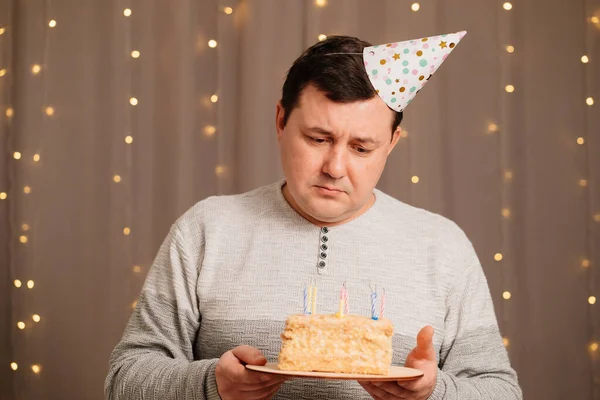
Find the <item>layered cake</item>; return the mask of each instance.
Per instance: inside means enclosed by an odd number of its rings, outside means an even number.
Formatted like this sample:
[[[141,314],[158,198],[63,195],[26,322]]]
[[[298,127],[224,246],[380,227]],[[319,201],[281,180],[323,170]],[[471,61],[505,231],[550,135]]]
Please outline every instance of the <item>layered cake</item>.
[[[282,345],[279,355],[278,367],[282,370],[369,374],[383,375],[388,373],[392,358],[392,345],[393,325],[390,320],[384,318],[376,320],[369,317],[354,315],[345,315],[341,317],[337,314],[332,315],[320,314],[300,314],[288,316],[284,331],[281,335]]]

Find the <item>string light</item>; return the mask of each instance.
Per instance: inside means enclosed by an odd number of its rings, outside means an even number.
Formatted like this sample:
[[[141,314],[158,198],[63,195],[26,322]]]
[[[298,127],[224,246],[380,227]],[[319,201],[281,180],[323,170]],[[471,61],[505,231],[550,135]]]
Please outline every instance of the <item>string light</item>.
[[[135,265],[133,268],[133,272],[136,273],[140,273],[141,271],[141,267],[139,265]]]
[[[25,244],[29,241],[28,240],[27,236],[23,235],[21,235],[19,239],[20,241],[20,243]]]
[[[32,280],[28,280],[27,285],[27,286],[29,289],[33,289],[35,285],[34,281]]]
[[[210,101],[213,103],[216,103],[217,102],[219,98],[218,95],[214,94],[210,97]]]
[[[41,370],[41,367],[39,365],[35,364],[31,366],[32,371],[36,374],[39,374]]]
[[[218,176],[222,176],[225,172],[225,167],[223,165],[219,165],[215,167],[215,174]]]
[[[577,144],[582,145],[585,143],[585,139],[582,137],[578,137],[577,140]]]
[[[126,8],[125,10],[124,8],[123,15],[126,17],[130,17],[132,14],[132,10],[128,8]]]
[[[9,109],[8,107],[6,111],[6,115],[9,119],[10,118],[14,115],[14,109],[9,107]]]
[[[135,309],[137,305],[138,301],[136,299],[131,305],[132,308]]]
[[[131,136],[127,136],[125,137],[125,141],[127,144],[131,144],[133,141],[133,137]]]
[[[514,53],[515,49],[514,46],[510,45],[506,46],[506,51],[509,53]]]
[[[588,186],[588,182],[587,179],[580,179],[579,181],[579,185],[582,187],[586,187]]]
[[[31,187],[29,186],[25,186],[24,189],[24,193],[27,194],[31,193]]]
[[[18,160],[21,159],[22,155],[20,152],[16,151],[13,155],[14,159]]]
[[[18,369],[18,364],[16,362],[12,362],[10,365],[12,370],[15,371]]]
[[[506,85],[505,90],[509,93],[513,93],[515,91],[515,87],[514,86],[509,84],[510,85]]]
[[[25,329],[26,325],[23,321],[19,321],[17,324],[17,327],[21,330]]]
[[[596,16],[594,16],[590,18],[590,21],[595,24],[600,24],[600,18]]]
[[[599,346],[597,342],[594,342],[590,343],[590,344],[589,348],[591,352],[594,352],[598,350]]]
[[[415,2],[411,6],[412,11],[416,12],[419,11],[420,7],[420,4]]]
[[[233,8],[228,6],[226,7],[224,7],[223,10],[225,14],[230,15],[233,13]]]
[[[208,137],[209,137],[213,136],[216,132],[216,127],[212,125],[206,125],[204,129],[204,134]]]
[[[20,280],[16,279],[14,280],[14,284],[16,288],[20,288],[22,286],[22,282]]]
[[[506,337],[503,338],[503,343],[505,347],[508,347],[510,343],[509,339]]]
[[[512,181],[513,177],[513,172],[511,171],[505,171],[504,173],[504,177],[505,181],[509,182]]]
[[[598,214],[595,214],[593,218],[595,222],[600,222],[600,213],[596,213]]]
[[[138,102],[138,99],[134,97],[131,97],[130,100],[130,104],[133,106],[137,106]]]
[[[56,27],[57,23],[56,20],[51,20],[48,25],[51,29],[52,28]]]
[[[139,58],[140,56],[140,52],[136,50],[135,50],[131,52],[131,57],[135,59]]]
[[[125,227],[123,230],[124,235],[130,235],[131,231],[132,230],[128,227]]]
[[[3,35],[5,33],[5,29],[4,27],[0,27],[0,35]]]
[[[416,176],[412,176],[411,181],[412,183],[417,184],[419,181],[420,180],[418,176],[414,175]]]
[[[23,224],[22,226],[22,230],[24,231],[28,231],[29,229],[29,225],[27,224]]]
[[[7,198],[7,193],[5,192],[0,192],[0,200],[6,200]]]
[[[587,64],[589,61],[589,57],[587,55],[583,55],[581,58],[581,62],[585,64]]]
[[[490,123],[488,126],[488,132],[491,133],[497,132],[499,129],[498,125],[495,123]]]
[[[34,64],[31,69],[32,73],[35,75],[39,74],[41,70],[41,66],[37,64]]]
[[[584,268],[589,268],[591,264],[591,261],[588,259],[583,259],[581,263],[581,266]]]
[[[596,303],[596,297],[594,296],[590,296],[588,299],[589,304],[592,305]]]
[[[586,99],[586,103],[589,107],[590,106],[594,105],[594,101],[593,97],[589,97]]]
[[[50,107],[46,107],[45,111],[46,115],[50,116],[54,115],[55,110],[54,109],[53,107],[49,106]]]
[[[119,175],[115,175],[113,178],[113,180],[116,184],[117,183],[121,182],[121,177]]]
[[[35,154],[33,157],[33,161],[35,162],[39,162],[40,160],[40,156],[39,154]]]
[[[319,34],[318,36],[318,40],[321,41],[325,41],[323,40],[327,39],[327,35],[323,34]]]
[[[494,256],[494,260],[499,262],[500,261],[503,259],[503,255],[500,253],[496,253]]]
[[[505,291],[504,293],[503,291],[503,297],[506,301],[507,300],[511,298],[511,293],[509,291]]]
[[[216,48],[218,44],[216,40],[212,39],[208,41],[208,46],[211,48]]]
[[[7,71],[6,69],[0,69],[0,77],[2,77],[6,75]]]
[[[501,215],[505,218],[509,218],[510,216],[510,210],[508,208],[504,208],[503,210],[502,208]]]
[[[315,4],[319,7],[325,7],[327,4],[327,0],[315,0]]]
[[[506,2],[503,4],[503,8],[508,11],[511,10],[513,6],[512,5],[510,2]]]
[[[38,314],[34,314],[33,316],[32,314],[32,320],[37,323],[40,322],[41,318]]]

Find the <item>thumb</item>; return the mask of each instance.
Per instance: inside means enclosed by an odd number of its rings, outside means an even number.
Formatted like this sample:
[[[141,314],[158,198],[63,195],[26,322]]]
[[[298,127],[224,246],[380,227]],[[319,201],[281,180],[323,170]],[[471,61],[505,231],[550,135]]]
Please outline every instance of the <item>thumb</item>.
[[[421,329],[417,336],[417,345],[413,352],[413,356],[417,359],[422,359],[436,361],[435,347],[434,349],[432,338],[433,340],[434,330],[432,326],[426,326]]]
[[[240,360],[243,364],[258,365],[265,365],[267,361],[266,359],[259,350],[251,346],[246,345],[242,345],[237,347],[232,350],[233,355]]]

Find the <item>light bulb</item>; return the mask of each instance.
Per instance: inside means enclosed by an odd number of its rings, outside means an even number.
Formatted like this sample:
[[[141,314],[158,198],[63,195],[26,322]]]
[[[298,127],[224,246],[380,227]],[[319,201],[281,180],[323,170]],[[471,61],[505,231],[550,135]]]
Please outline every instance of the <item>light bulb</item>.
[[[14,279],[14,283],[15,287],[20,288],[22,286],[22,282],[20,280],[16,279],[15,281]]]
[[[509,209],[507,208],[503,208],[505,209],[502,209],[501,213],[504,218],[509,218],[511,213]]]
[[[134,97],[131,97],[130,99],[130,103],[132,106],[136,106],[138,103],[138,99]]]
[[[135,309],[137,305],[138,301],[136,299],[131,305],[132,308]]]
[[[56,27],[57,23],[56,20],[53,20],[49,21],[49,22],[48,26],[52,28]]]
[[[41,371],[41,367],[38,365],[32,365],[32,367],[31,368],[34,373],[37,374]]]
[[[218,176],[220,176],[224,174],[225,172],[225,167],[221,165],[219,165],[215,167],[215,174]]]
[[[21,153],[17,151],[18,152],[14,152],[13,157],[17,160],[21,159],[22,155]]]
[[[596,16],[594,16],[590,18],[590,21],[595,24],[600,24],[600,18]]]
[[[224,11],[225,14],[231,15],[233,12],[233,8],[231,7],[224,7],[223,11]]]
[[[216,127],[211,125],[207,125],[206,127],[205,125],[204,131],[205,135],[209,137],[215,134],[216,132]]]
[[[589,347],[590,351],[594,352],[598,350],[599,346],[597,342],[592,342]]]
[[[580,179],[579,181],[579,185],[582,187],[587,187],[588,185],[588,181],[585,179]]]
[[[129,227],[125,227],[123,230],[124,235],[129,235],[131,233],[131,229]]]
[[[325,40],[326,38],[327,40],[327,36],[324,34],[319,34],[318,36],[318,40],[321,41]]]
[[[503,298],[507,300],[511,298],[511,293],[507,291],[506,291],[504,292],[503,293]]]
[[[4,27],[0,27],[0,35],[3,35],[5,33],[5,29]]]
[[[29,241],[28,240],[27,236],[23,235],[21,235],[19,239],[21,243],[25,244]]]
[[[214,94],[210,97],[210,101],[213,103],[216,103],[217,102],[219,98],[218,95]]]
[[[503,255],[500,253],[496,253],[494,256],[494,260],[497,261],[501,261],[503,259]]]
[[[488,126],[488,132],[490,133],[497,132],[499,129],[498,125],[495,123],[490,123]]]
[[[208,46],[211,48],[216,48],[218,44],[216,40],[212,39],[210,41],[209,39]]]
[[[39,73],[41,70],[41,66],[37,64],[34,64],[31,69],[32,73],[35,75],[39,74]]]
[[[578,137],[577,140],[577,144],[582,145],[585,143],[585,139],[582,137]]]
[[[131,16],[132,12],[132,10],[128,8],[126,8],[125,10],[124,8],[123,14],[126,18],[127,17]]]
[[[411,178],[411,182],[415,184],[419,182],[419,180],[420,180],[418,176],[414,175],[416,176],[412,176]]]
[[[25,186],[24,189],[24,193],[27,194],[31,193],[31,187],[29,186]]]
[[[137,265],[136,264],[133,268],[133,272],[138,273],[142,272],[141,271],[141,267]]]
[[[131,57],[136,59],[140,57],[140,52],[136,50],[135,50],[131,52]]]
[[[0,200],[5,200],[7,197],[7,193],[5,192],[0,192]]]
[[[34,314],[32,317],[33,321],[37,323],[38,322],[40,322],[41,318],[38,314]]]
[[[21,330],[25,329],[26,325],[24,322],[20,321],[17,323],[17,327]]]
[[[592,305],[596,303],[596,297],[594,296],[590,296],[588,299],[589,304]]]
[[[512,4],[510,2],[506,2],[503,4],[503,8],[508,11],[512,9]]]
[[[508,182],[512,180],[513,178],[513,172],[511,171],[505,171],[504,174],[504,179]]]
[[[591,263],[591,262],[588,258],[582,260],[581,265],[583,268],[587,268],[590,267]]]
[[[14,109],[12,108],[7,108],[6,112],[6,116],[9,118],[11,118],[14,114]]]
[[[507,85],[505,88],[506,92],[511,93],[513,93],[515,91],[515,87],[512,85]]]
[[[409,132],[405,129],[402,129],[400,133],[400,137],[403,138],[407,138],[409,136]]]
[[[16,362],[12,362],[10,365],[12,370],[15,371],[18,369],[18,364]]]
[[[419,11],[420,7],[420,4],[415,2],[411,6],[412,11],[416,12]]]
[[[593,97],[589,97],[586,99],[586,103],[589,107],[590,106],[594,105],[594,101]]]
[[[596,213],[593,217],[594,221],[596,222],[600,222],[600,213]]]
[[[48,116],[53,116],[55,111],[53,107],[49,106],[50,107],[46,107],[45,112]]]
[[[7,71],[6,69],[0,69],[0,77],[2,77],[6,75]]]
[[[505,347],[508,347],[510,343],[509,339],[505,337],[503,339],[503,343]]]
[[[514,46],[510,45],[507,45],[506,47],[506,51],[509,53],[514,53],[515,49]]]
[[[125,141],[127,144],[131,144],[133,141],[133,137],[131,136],[126,136]]]
[[[33,288],[35,284],[33,280],[28,280],[27,285],[28,288],[31,289]]]
[[[33,161],[35,162],[39,162],[40,160],[40,156],[39,154],[35,154],[33,157]]]
[[[589,57],[587,55],[583,55],[581,58],[581,62],[585,64],[589,62]]]
[[[327,0],[315,0],[315,4],[319,7],[325,7],[327,4]]]
[[[22,230],[24,231],[28,231],[30,227],[29,226],[28,224],[23,224],[22,226]]]
[[[113,178],[113,180],[115,183],[119,183],[121,181],[121,177],[119,175],[115,175]]]

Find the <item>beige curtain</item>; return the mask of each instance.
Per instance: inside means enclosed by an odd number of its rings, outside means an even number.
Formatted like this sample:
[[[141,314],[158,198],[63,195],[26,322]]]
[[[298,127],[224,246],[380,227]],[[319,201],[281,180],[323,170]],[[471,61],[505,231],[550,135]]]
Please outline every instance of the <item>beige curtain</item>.
[[[101,399],[109,352],[118,341],[148,269],[171,223],[192,204],[210,195],[242,192],[281,178],[273,115],[286,71],[301,51],[318,40],[318,35],[350,34],[377,44],[463,30],[470,32],[408,110],[403,125],[408,132],[391,156],[378,188],[404,201],[450,217],[468,233],[480,257],[492,291],[500,326],[527,399],[600,399],[600,352],[593,344],[600,342],[600,303],[589,297],[600,294],[600,0],[513,0],[510,11],[498,0],[419,0],[419,11],[407,0],[175,0],[0,0],[0,205],[0,399]],[[587,106],[586,98],[595,98],[596,105]]]

